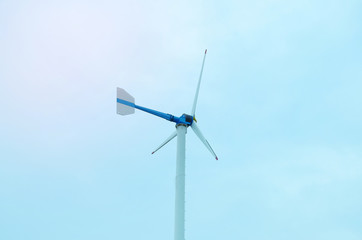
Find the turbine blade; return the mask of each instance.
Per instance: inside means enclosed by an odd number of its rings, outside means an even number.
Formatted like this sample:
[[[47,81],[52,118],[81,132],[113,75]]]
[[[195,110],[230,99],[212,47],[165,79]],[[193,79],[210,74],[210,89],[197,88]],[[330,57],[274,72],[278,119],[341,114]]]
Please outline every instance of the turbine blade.
[[[198,83],[195,95],[192,109],[191,114],[194,118],[195,117],[195,113],[198,97],[200,86],[203,70],[206,56],[207,50],[206,48],[202,64],[202,66],[200,74]]]
[[[217,161],[218,159],[218,157],[217,156],[210,145],[206,139],[203,135],[201,131],[198,127],[195,121],[194,121],[191,126],[191,127],[195,133],[201,141],[206,147],[210,152],[216,159]]]
[[[153,154],[169,142],[174,138],[176,137],[177,133],[177,131],[174,131],[160,146],[155,149],[152,153]]]

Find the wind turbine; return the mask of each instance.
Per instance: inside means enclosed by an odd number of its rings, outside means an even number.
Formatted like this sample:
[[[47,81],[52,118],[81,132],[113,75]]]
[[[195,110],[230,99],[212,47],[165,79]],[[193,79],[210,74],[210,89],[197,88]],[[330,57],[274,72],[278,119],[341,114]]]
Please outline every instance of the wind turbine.
[[[177,136],[176,174],[175,208],[175,221],[174,240],[184,240],[185,206],[185,137],[188,127],[191,127],[196,135],[215,158],[217,160],[219,159],[197,125],[195,116],[195,112],[197,103],[200,86],[207,50],[206,48],[204,55],[201,70],[197,87],[191,112],[191,115],[183,113],[179,118],[170,114],[161,112],[140,106],[135,104],[135,99],[122,88],[117,88],[117,114],[124,115],[134,114],[136,108],[137,109],[152,114],[172,122],[176,123],[176,130],[158,147],[151,153],[153,154]]]

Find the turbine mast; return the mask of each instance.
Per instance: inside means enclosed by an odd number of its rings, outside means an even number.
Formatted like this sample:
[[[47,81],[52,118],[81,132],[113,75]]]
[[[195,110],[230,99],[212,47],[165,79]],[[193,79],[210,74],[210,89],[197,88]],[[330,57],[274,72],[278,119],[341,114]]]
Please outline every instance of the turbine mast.
[[[185,231],[185,136],[187,132],[187,126],[183,124],[176,125],[177,131],[177,148],[176,165],[175,194],[175,225],[174,240],[186,240],[184,235]]]

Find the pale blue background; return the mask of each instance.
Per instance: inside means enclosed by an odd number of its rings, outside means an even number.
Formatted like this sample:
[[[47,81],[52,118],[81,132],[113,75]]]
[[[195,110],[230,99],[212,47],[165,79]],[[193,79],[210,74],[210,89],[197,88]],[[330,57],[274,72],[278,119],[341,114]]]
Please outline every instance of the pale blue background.
[[[336,239],[353,240],[362,239],[362,55],[362,2],[358,0],[238,1],[122,1],[21,1],[0,0],[0,239],[68,240],[109,239],[148,239],[167,240],[173,238],[175,153],[175,140],[154,155],[149,154],[175,129],[173,124],[141,112],[125,117],[116,115],[116,86],[123,87],[135,96],[137,104],[178,115],[190,111],[204,50],[208,50],[196,116],[200,127],[220,158],[217,162],[189,129],[187,136],[186,238],[214,240],[265,239]]]

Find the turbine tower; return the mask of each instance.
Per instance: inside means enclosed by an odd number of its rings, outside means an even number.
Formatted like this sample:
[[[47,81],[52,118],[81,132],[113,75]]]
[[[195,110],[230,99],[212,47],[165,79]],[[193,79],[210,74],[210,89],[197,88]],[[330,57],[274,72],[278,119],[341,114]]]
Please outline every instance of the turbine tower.
[[[174,240],[184,240],[185,224],[185,137],[188,127],[191,127],[196,135],[215,158],[217,161],[218,158],[208,142],[197,125],[195,116],[195,112],[197,103],[200,86],[207,50],[205,50],[203,61],[197,87],[191,112],[191,115],[183,113],[179,118],[170,114],[161,112],[140,106],[135,104],[135,99],[122,88],[117,88],[117,114],[124,115],[134,114],[136,108],[137,109],[152,114],[172,122],[176,123],[176,130],[158,147],[151,153],[153,154],[177,136],[176,172],[175,207],[175,219]]]

